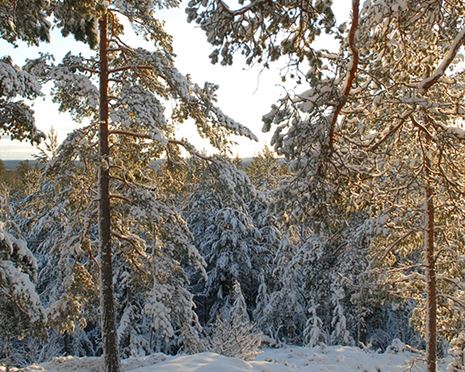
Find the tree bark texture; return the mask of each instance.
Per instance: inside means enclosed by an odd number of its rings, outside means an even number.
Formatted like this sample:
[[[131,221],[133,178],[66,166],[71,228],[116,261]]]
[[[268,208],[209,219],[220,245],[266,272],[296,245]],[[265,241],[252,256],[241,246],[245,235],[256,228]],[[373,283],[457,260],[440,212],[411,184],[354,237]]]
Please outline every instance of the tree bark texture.
[[[431,164],[429,158],[425,155],[425,212],[424,240],[426,273],[427,291],[426,327],[427,345],[427,368],[428,372],[436,372],[437,348],[437,305],[436,282],[436,274],[434,248],[434,207],[433,190],[430,182]]]
[[[99,20],[100,42],[99,46],[100,56],[100,66],[99,75],[100,85],[99,140],[99,175],[98,179],[99,185],[99,240],[100,262],[100,281],[101,325],[104,359],[104,370],[108,372],[117,372],[121,371],[119,358],[114,306],[111,237],[110,192],[109,187],[110,183],[109,164],[109,142],[108,113],[109,109],[108,88],[109,75],[108,68],[108,15],[104,14]]]

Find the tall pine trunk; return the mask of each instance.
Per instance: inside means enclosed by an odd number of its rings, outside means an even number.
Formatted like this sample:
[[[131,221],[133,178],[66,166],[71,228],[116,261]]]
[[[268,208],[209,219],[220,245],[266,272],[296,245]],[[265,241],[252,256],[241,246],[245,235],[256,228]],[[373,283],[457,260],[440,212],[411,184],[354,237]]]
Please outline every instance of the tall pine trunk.
[[[100,41],[100,68],[99,77],[100,81],[99,144],[99,213],[99,240],[100,262],[100,291],[103,351],[104,355],[104,369],[108,372],[120,372],[120,365],[115,320],[113,285],[113,278],[111,240],[110,192],[109,187],[110,182],[109,165],[109,145],[108,112],[109,108],[108,99],[108,81],[109,77],[108,68],[108,17],[106,13],[99,19]]]
[[[436,272],[435,266],[434,247],[434,208],[433,191],[430,178],[431,168],[431,162],[427,155],[425,155],[424,163],[425,167],[425,211],[424,242],[426,271],[427,293],[426,327],[427,347],[427,368],[428,372],[436,372],[437,346],[437,326],[436,322],[437,316]],[[426,147],[429,149],[429,139],[427,139],[428,142]]]

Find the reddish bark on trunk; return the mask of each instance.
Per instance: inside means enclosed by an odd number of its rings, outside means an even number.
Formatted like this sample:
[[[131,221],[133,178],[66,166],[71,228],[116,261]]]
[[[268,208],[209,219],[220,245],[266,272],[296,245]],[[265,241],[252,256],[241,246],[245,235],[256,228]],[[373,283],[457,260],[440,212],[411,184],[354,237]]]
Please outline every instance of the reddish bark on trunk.
[[[109,146],[108,135],[109,137],[108,118],[108,81],[109,77],[108,68],[108,55],[107,51],[108,47],[108,17],[106,13],[99,20],[100,42],[100,66],[99,77],[100,81],[99,150],[100,159],[99,164],[99,240],[100,262],[100,281],[101,325],[104,359],[104,370],[108,372],[117,372],[121,371],[119,358],[115,319],[113,287],[113,279],[111,240],[110,190],[109,189],[110,180],[109,167]]]
[[[431,163],[427,156],[425,156],[425,174],[426,178],[425,193],[425,221],[424,240],[426,272],[427,292],[427,309],[426,314],[427,340],[427,368],[428,372],[436,372],[437,348],[437,305],[436,282],[436,273],[434,251],[434,209],[433,190],[430,183],[430,177]]]

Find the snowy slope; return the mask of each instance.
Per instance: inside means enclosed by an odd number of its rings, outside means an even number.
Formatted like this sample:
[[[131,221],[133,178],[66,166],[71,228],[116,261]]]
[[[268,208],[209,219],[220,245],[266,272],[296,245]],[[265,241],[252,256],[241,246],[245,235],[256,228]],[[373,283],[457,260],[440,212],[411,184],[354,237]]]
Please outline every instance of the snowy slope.
[[[266,349],[253,361],[244,361],[240,359],[227,357],[212,353],[203,353],[185,356],[169,356],[162,354],[156,354],[141,358],[131,358],[123,361],[123,370],[134,372],[167,371],[178,372],[233,372],[246,371],[269,372],[291,371],[314,372],[332,372],[337,371],[346,372],[377,371],[386,372],[390,371],[395,372],[408,370],[414,372],[425,371],[420,355],[408,352],[379,354],[372,352],[367,352],[358,348],[337,346],[308,348],[287,346],[279,349]],[[22,371],[33,372],[65,372],[78,371],[99,372],[101,362],[100,358],[80,358],[64,357],[55,359],[51,362],[27,367]],[[443,361],[438,369],[442,371],[447,370]],[[0,367],[1,372],[6,368]]]

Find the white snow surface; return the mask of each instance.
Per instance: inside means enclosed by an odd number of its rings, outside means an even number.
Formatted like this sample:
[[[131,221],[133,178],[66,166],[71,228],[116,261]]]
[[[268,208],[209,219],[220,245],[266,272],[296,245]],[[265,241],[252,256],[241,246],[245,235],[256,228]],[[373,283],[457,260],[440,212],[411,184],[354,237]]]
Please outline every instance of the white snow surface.
[[[405,351],[396,353],[391,352],[377,353],[360,349],[355,347],[339,346],[327,346],[308,347],[287,346],[277,349],[266,348],[254,361],[245,361],[208,352],[191,355],[184,355],[170,356],[159,353],[144,357],[130,358],[122,361],[123,371],[140,372],[160,371],[183,372],[231,372],[246,371],[269,372],[283,372],[292,371],[313,372],[322,371],[329,372],[338,371],[345,372],[406,371],[419,372],[425,370],[425,365],[420,354]],[[97,372],[101,370],[102,358],[90,358],[60,357],[50,362],[31,366],[19,370],[30,372],[61,372],[82,371]],[[441,360],[438,371],[446,371],[446,362]],[[0,372],[4,372],[6,367],[0,367]],[[20,371],[17,369],[9,369],[13,371]]]

